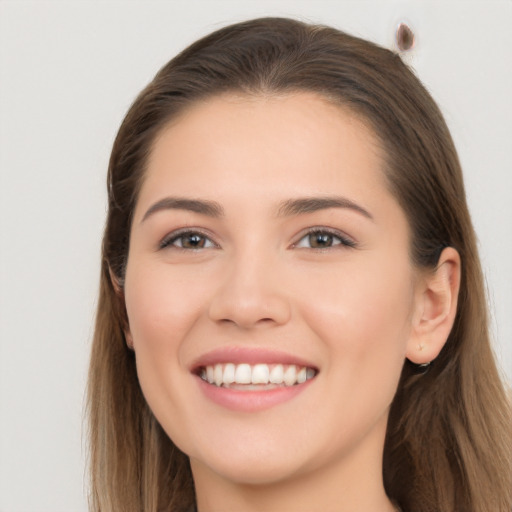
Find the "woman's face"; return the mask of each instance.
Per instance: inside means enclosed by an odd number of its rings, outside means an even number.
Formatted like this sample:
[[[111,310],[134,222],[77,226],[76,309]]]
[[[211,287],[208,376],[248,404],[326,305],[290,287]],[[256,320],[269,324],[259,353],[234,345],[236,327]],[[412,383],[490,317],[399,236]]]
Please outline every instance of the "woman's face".
[[[134,215],[125,285],[125,297],[129,323],[128,339],[133,341],[141,387],[155,416],[174,443],[190,456],[195,478],[208,473],[234,482],[257,483],[280,481],[327,468],[342,471],[350,459],[353,468],[380,465],[388,410],[396,389],[409,340],[416,296],[415,273],[409,259],[409,228],[403,212],[386,187],[378,145],[371,131],[357,117],[311,93],[254,97],[224,95],[195,105],[161,133],[154,145]]]

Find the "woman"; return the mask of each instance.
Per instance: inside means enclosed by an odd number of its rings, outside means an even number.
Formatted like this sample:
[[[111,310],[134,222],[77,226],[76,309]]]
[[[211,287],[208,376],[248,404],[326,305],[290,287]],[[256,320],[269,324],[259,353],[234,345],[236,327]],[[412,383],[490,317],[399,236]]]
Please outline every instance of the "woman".
[[[191,45],[162,69],[136,100],[123,122],[113,148],[108,175],[109,209],[104,239],[100,295],[90,371],[89,400],[91,439],[92,509],[105,511],[350,510],[367,511],[510,511],[512,506],[510,408],[490,348],[484,288],[473,230],[466,205],[460,165],[448,129],[434,101],[396,54],[336,30],[285,19],[260,19],[226,27]]]

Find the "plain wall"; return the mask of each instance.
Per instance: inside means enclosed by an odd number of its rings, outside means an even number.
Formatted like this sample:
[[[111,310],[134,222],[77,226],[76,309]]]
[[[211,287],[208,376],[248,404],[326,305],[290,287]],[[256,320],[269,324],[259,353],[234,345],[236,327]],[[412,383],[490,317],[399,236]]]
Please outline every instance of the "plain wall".
[[[200,36],[226,24],[262,15],[284,15],[330,24],[392,48],[397,24],[405,19],[416,32],[418,43],[408,59],[440,105],[452,131],[464,169],[469,200],[488,283],[497,354],[508,381],[512,383],[512,64],[512,1],[390,1],[264,0],[115,1],[0,1],[0,512],[80,512],[86,510],[83,400],[99,273],[100,243],[105,215],[105,177],[110,148],[121,119],[137,93],[174,54]]]

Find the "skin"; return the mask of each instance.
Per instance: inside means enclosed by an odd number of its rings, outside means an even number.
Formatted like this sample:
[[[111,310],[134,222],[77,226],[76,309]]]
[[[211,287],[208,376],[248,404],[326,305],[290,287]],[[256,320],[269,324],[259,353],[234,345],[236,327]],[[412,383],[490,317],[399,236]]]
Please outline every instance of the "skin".
[[[162,131],[154,145],[134,215],[124,291],[129,324],[125,337],[135,351],[140,385],[158,421],[177,446],[190,456],[199,511],[394,511],[383,489],[382,456],[388,413],[406,356],[418,363],[432,360],[441,351],[454,319],[460,265],[456,251],[445,249],[436,272],[427,273],[416,270],[409,259],[410,234],[406,217],[386,186],[379,146],[373,133],[354,115],[308,92],[282,96],[251,96],[223,95],[195,105]],[[228,347],[262,348],[295,354],[314,365],[320,371],[303,392],[279,405],[256,412],[235,412],[210,401],[202,392],[190,368],[194,361],[213,349]],[[331,207],[311,212],[278,215],[279,204],[296,198],[341,196],[363,208],[372,218],[350,207]],[[146,214],[154,204],[168,196],[214,201],[222,207],[224,215],[217,217],[178,208],[166,208]],[[352,247],[332,237],[324,248],[311,248],[307,234],[312,227],[333,230],[349,241]],[[161,242],[183,227],[201,233],[199,249],[183,249],[181,238],[162,248]]]

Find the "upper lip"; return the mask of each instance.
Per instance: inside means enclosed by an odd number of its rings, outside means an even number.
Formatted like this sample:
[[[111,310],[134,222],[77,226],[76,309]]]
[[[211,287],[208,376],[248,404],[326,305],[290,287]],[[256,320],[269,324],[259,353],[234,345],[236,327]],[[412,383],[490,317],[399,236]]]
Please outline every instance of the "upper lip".
[[[281,364],[312,368],[318,371],[317,366],[311,362],[293,354],[282,351],[259,348],[237,347],[227,347],[212,350],[200,356],[193,361],[190,366],[191,372],[196,372],[200,369],[207,366],[212,366],[217,364],[228,363],[240,364],[245,363],[253,365],[258,363],[267,364]]]

